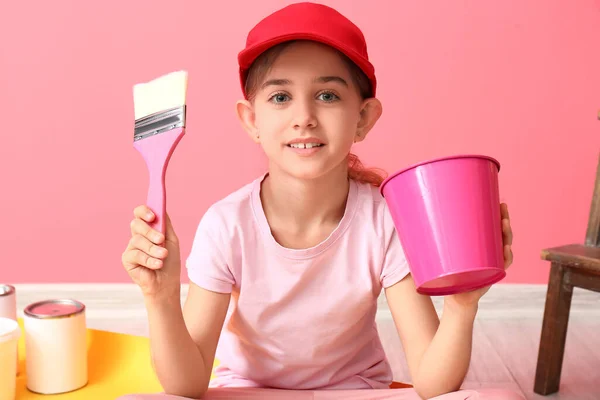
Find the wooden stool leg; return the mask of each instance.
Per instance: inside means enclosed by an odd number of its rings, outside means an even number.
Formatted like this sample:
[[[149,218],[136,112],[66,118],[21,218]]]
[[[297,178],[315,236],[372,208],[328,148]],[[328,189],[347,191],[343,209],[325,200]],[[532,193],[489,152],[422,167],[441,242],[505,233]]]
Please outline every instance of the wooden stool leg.
[[[534,393],[545,395],[557,392],[559,387],[568,323],[573,287],[566,283],[565,276],[567,268],[559,264],[552,263],[545,306],[542,330],[535,378]]]

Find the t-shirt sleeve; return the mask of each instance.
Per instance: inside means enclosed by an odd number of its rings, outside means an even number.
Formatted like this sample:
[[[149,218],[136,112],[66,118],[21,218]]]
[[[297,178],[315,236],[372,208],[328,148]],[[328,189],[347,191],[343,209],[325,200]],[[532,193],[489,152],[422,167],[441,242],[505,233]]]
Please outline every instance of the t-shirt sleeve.
[[[191,282],[207,290],[220,293],[231,293],[235,280],[228,263],[231,257],[228,257],[228,246],[225,239],[226,235],[223,234],[225,227],[224,222],[219,216],[217,212],[211,207],[206,211],[199,224],[193,242],[190,254],[186,262],[186,266],[189,278]]]
[[[409,266],[407,261],[390,213],[387,204],[384,208],[383,223],[384,240],[383,241],[383,250],[384,254],[383,261],[383,265],[380,279],[383,288],[387,288],[400,281],[410,273]]]

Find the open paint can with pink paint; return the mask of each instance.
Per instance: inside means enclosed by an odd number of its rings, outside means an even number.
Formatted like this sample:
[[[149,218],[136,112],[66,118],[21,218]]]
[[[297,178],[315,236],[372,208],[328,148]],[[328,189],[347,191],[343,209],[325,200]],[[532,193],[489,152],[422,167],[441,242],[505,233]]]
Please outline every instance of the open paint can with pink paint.
[[[436,159],[419,163],[397,172],[389,177],[382,183],[380,190],[388,206],[407,259],[411,273],[419,293],[432,296],[452,294],[469,291],[494,284],[505,277],[501,223],[498,176],[500,165],[498,161],[490,157],[478,155],[461,155]]]
[[[24,319],[26,354],[27,388],[33,392],[43,394],[56,394],[76,390],[86,385],[88,381],[87,348],[87,332],[85,312],[85,306],[80,302],[69,299],[60,299],[43,301],[31,304],[24,309]]]

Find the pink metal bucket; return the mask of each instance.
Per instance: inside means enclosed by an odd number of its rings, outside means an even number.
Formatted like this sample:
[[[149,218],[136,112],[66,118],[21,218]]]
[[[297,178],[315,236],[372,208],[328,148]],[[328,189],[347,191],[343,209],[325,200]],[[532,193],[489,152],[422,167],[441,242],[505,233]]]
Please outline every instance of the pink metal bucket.
[[[384,181],[380,189],[387,203],[419,293],[429,295],[446,295],[469,291],[494,284],[505,277],[501,223],[498,177],[500,163],[491,157],[477,155],[462,155],[442,158],[423,162],[397,172]]]

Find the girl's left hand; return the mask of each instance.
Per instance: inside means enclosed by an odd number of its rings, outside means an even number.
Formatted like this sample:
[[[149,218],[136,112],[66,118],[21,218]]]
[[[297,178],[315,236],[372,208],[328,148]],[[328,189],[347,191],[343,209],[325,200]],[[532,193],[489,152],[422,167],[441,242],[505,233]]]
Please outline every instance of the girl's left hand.
[[[513,239],[513,235],[510,223],[510,219],[507,205],[503,203],[500,205],[501,209],[501,216],[502,220],[501,223],[503,236],[504,266],[505,270],[509,268],[513,261],[513,253],[511,248]],[[487,286],[473,291],[450,295],[445,297],[445,304],[449,302],[453,305],[464,307],[475,307],[478,303],[479,299],[489,290],[491,286]]]

